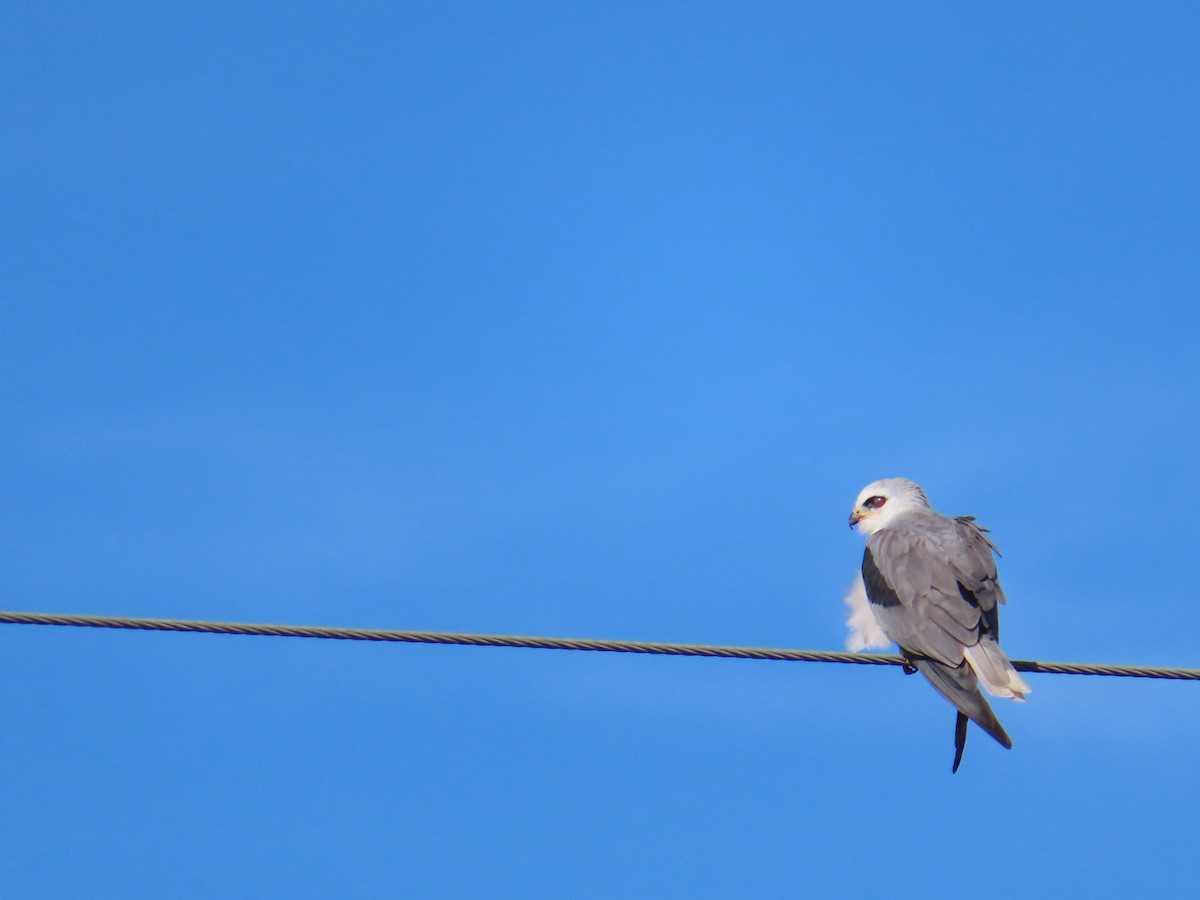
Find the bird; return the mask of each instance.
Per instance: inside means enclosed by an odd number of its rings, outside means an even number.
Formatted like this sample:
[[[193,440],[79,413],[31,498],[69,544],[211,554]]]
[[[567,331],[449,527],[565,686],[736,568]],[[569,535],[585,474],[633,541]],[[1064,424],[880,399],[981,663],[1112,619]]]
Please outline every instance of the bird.
[[[997,576],[996,559],[1000,552],[973,516],[948,517],[933,510],[921,485],[904,478],[886,478],[869,483],[858,495],[848,522],[868,536],[861,571],[845,600],[851,608],[849,647],[853,649],[882,645],[885,638],[899,646],[908,674],[919,671],[941,695],[956,708],[954,773],[959,770],[969,722],[974,722],[1007,750],[1013,742],[978,687],[982,685],[991,695],[1023,702],[1030,689],[1000,648],[999,606],[1007,601]]]

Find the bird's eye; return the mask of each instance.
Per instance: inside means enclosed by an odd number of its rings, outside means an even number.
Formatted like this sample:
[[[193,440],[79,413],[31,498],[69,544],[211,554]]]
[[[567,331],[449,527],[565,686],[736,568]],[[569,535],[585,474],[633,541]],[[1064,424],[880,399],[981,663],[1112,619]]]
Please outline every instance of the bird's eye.
[[[877,495],[869,498],[864,502],[864,506],[869,509],[880,509],[886,502],[887,498]]]

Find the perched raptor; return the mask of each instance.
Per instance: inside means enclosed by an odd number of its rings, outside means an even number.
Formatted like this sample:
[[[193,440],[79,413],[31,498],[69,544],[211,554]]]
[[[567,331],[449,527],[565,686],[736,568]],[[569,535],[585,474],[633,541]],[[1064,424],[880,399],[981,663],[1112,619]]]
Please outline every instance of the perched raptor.
[[[968,720],[973,721],[1007,749],[1013,743],[979,689],[980,683],[992,695],[1022,701],[1030,690],[999,647],[999,605],[1007,601],[997,578],[993,544],[973,517],[945,517],[932,509],[920,485],[901,477],[877,480],[861,491],[849,520],[869,537],[863,559],[861,583],[856,581],[847,600],[852,609],[850,624],[855,633],[848,643],[855,648],[879,644],[878,631],[897,644],[911,667],[919,671],[957,710],[953,772],[958,770],[965,744]],[[868,606],[863,610],[859,592],[864,588]]]

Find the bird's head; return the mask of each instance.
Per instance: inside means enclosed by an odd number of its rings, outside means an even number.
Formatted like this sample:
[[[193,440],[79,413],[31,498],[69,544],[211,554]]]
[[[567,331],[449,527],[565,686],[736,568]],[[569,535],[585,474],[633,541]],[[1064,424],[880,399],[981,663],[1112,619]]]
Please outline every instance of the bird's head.
[[[930,505],[921,486],[905,478],[888,478],[872,482],[859,493],[849,520],[850,527],[858,525],[860,532],[869,535],[882,528],[898,514],[915,509],[929,509]]]

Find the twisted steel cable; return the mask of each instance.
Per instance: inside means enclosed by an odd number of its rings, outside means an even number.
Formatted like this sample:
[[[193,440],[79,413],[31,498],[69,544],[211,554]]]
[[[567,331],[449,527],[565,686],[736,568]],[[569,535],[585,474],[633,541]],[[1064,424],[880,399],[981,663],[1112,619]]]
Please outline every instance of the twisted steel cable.
[[[897,655],[655,642],[442,632],[409,631],[297,625],[248,623],[69,614],[0,611],[0,624],[49,625],[61,626],[304,638],[527,648],[809,662],[873,665],[902,666],[906,661]],[[1200,669],[1142,666],[1012,660],[1017,671],[1036,673],[1151,678],[1177,680],[1200,680]]]

